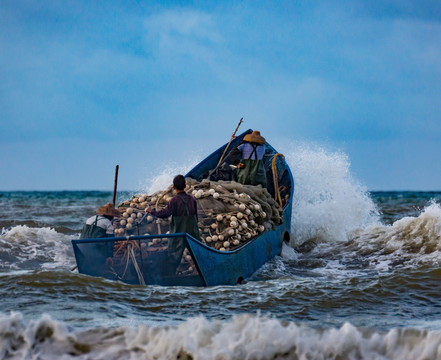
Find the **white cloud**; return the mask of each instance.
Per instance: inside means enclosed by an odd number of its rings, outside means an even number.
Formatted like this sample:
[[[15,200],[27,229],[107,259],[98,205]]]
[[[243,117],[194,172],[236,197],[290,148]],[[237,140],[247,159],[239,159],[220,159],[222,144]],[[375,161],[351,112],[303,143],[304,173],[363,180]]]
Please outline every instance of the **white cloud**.
[[[156,51],[179,55],[192,55],[200,57],[209,58],[213,46],[222,42],[222,38],[217,28],[216,23],[212,15],[196,10],[168,10],[150,15],[145,21],[146,34],[145,39],[149,51]]]

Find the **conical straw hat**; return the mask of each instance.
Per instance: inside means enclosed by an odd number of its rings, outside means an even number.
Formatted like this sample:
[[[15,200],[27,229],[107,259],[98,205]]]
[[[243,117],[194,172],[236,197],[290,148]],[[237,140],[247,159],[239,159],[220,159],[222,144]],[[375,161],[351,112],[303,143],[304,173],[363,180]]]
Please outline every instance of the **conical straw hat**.
[[[265,144],[266,142],[265,138],[260,135],[260,131],[254,131],[250,134],[245,135],[244,140],[244,141],[261,144]]]
[[[109,203],[108,202],[105,206],[101,206],[97,211],[97,214],[116,217],[116,216],[120,216],[120,212],[114,208],[113,204]]]

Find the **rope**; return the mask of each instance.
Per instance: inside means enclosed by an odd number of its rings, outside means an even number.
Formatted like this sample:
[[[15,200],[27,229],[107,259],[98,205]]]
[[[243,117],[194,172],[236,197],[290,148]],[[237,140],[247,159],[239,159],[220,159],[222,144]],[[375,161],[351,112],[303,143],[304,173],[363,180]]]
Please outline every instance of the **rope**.
[[[136,271],[138,276],[139,282],[141,285],[145,285],[145,282],[141,271],[136,260],[136,258],[132,247],[130,243],[128,246],[128,248],[129,254],[132,260]]]
[[[272,161],[272,168],[273,176],[274,188],[275,198],[279,203],[281,209],[283,206],[281,197],[280,192],[278,181],[278,176],[276,163],[278,155],[279,156],[282,156],[280,157],[285,158],[283,154],[279,153],[276,153],[273,158]]]
[[[159,196],[158,196],[155,206],[155,208],[158,208],[159,203],[162,198],[170,191],[173,189],[173,185],[170,185],[166,190],[162,191],[161,195]]]
[[[122,280],[124,278],[128,267],[129,261],[129,256],[127,256],[127,258],[125,268],[122,276],[121,277]]]
[[[120,280],[123,280],[126,274],[130,260],[132,260],[139,279],[140,283],[141,284],[145,285],[144,278],[143,280],[142,274],[136,261],[135,255],[134,255],[132,246],[129,242],[127,245],[127,255],[125,267],[122,275],[120,276],[112,266],[110,266],[110,272],[114,275]],[[131,236],[126,236],[126,239],[129,240]],[[121,244],[120,249],[122,246]]]
[[[125,276],[126,272],[128,268],[129,260],[130,260],[129,256],[127,256],[125,268],[123,272],[122,276],[119,276],[115,269],[111,266],[110,267],[110,272],[116,276],[119,280],[123,280]]]

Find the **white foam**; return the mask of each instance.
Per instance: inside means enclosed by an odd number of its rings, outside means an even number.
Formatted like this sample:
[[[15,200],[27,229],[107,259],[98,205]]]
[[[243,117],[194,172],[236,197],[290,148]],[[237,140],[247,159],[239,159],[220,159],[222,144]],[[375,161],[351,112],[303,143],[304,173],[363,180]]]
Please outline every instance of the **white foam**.
[[[441,208],[439,204],[435,203],[431,203],[416,217],[405,217],[397,221],[391,225],[380,225],[370,226],[362,230],[355,232],[352,237],[359,249],[358,252],[362,252],[369,255],[371,266],[380,271],[386,271],[390,269],[392,263],[398,262],[403,266],[411,266],[424,263],[437,264],[441,265]]]
[[[19,225],[7,230],[3,229],[0,235],[0,256],[2,252],[9,256],[5,257],[1,256],[0,265],[3,266],[17,269],[22,267],[26,263],[32,262],[39,265],[41,268],[46,269],[71,266],[74,262],[72,249],[70,240],[74,237],[58,233],[53,229],[48,227],[38,228],[29,227],[25,225]]]
[[[284,259],[291,260],[297,260],[299,255],[298,254],[293,248],[289,246],[284,242],[282,245],[282,248],[281,255]]]
[[[7,353],[12,359],[147,359],[160,359],[193,358],[201,360],[216,359],[331,359],[339,358],[350,359],[441,359],[441,331],[394,329],[384,333],[359,329],[347,322],[339,328],[315,329],[302,324],[281,321],[273,318],[250,315],[233,316],[230,320],[208,320],[203,317],[191,318],[180,324],[171,326],[152,326],[140,325],[136,327],[107,328],[96,328],[81,332],[76,332],[45,315],[39,320],[26,322],[18,312],[7,315],[0,315],[0,355],[3,359]]]
[[[346,241],[350,233],[357,229],[363,228],[369,224],[378,223],[378,212],[366,189],[353,178],[349,170],[350,164],[346,155],[340,152],[332,152],[319,147],[306,144],[301,144],[296,146],[285,155],[294,177],[295,191],[293,205],[292,234],[294,234],[292,244],[299,245],[310,239],[332,242],[339,241]]]

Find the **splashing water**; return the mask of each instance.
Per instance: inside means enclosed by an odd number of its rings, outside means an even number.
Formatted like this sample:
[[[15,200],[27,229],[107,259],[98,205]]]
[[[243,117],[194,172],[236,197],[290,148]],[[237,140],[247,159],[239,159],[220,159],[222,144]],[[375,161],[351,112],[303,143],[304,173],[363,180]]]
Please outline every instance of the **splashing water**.
[[[305,242],[312,239],[319,241],[346,241],[351,232],[379,221],[378,212],[366,189],[359,184],[351,175],[349,169],[350,164],[347,156],[339,152],[329,152],[322,148],[313,147],[306,145],[301,145],[289,152],[286,158],[293,174],[295,185],[292,225],[293,240],[291,245],[300,245]]]
[[[179,174],[185,174],[197,164],[202,160],[197,157],[193,157],[187,165],[168,165],[164,167],[153,176],[149,180],[145,181],[141,188],[145,193],[150,194],[163,190],[169,187],[172,183],[174,177]]]

